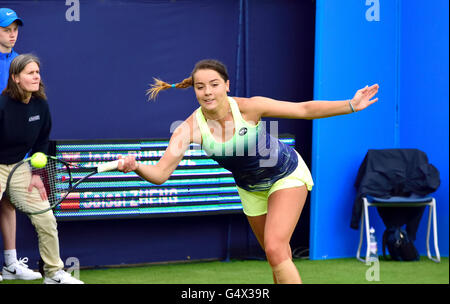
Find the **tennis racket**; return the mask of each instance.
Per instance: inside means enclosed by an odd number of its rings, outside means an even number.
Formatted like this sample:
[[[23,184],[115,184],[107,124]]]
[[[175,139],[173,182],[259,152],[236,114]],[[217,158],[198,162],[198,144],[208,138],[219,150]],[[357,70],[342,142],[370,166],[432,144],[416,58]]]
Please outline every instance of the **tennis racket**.
[[[82,183],[95,174],[108,171],[116,170],[120,160],[111,161],[101,164],[96,167],[82,167],[81,170],[85,175],[80,177],[78,172],[76,178],[73,173],[73,169],[80,168],[75,165],[52,156],[47,156],[47,162],[45,166],[41,168],[36,168],[31,165],[31,157],[23,160],[14,166],[8,177],[6,187],[6,193],[11,203],[20,211],[30,215],[39,214],[44,213],[54,208],[64,201],[68,195]]]

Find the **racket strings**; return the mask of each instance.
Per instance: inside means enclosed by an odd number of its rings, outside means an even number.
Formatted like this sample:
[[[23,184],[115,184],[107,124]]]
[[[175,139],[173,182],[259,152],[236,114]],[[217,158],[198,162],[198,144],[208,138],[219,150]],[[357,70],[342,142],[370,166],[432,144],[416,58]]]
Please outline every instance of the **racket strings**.
[[[34,168],[30,163],[30,161],[26,161],[19,165],[12,174],[8,183],[8,195],[12,204],[21,211],[27,213],[35,213],[40,211],[49,209],[58,204],[60,200],[64,198],[70,188],[71,180],[70,169],[63,163],[55,159],[49,157],[46,166],[42,168]]]

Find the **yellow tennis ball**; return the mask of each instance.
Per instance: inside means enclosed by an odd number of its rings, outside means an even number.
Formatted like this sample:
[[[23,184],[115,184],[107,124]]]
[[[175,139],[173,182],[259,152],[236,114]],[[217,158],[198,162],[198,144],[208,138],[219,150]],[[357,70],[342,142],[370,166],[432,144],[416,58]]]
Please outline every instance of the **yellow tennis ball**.
[[[31,165],[36,168],[42,168],[46,166],[47,162],[47,157],[44,153],[40,152],[37,152],[33,154],[30,161]]]

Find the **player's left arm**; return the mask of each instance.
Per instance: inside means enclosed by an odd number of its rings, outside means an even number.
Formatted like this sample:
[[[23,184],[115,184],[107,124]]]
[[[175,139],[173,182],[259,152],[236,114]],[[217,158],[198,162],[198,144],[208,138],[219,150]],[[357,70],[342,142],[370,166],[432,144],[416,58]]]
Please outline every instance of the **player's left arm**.
[[[366,108],[377,101],[379,98],[373,98],[378,91],[378,83],[371,86],[363,88],[357,91],[353,98],[348,100],[330,101],[325,101],[319,100],[303,102],[295,102],[281,101],[264,97],[253,97],[241,102],[239,107],[243,113],[252,113],[257,117],[271,117],[297,119],[315,119],[347,114],[360,111]]]

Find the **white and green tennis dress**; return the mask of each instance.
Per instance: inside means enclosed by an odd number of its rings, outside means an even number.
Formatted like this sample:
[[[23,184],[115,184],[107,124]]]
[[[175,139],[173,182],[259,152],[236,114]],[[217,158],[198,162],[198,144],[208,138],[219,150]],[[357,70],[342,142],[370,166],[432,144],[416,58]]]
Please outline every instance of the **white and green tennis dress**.
[[[314,184],[309,170],[301,157],[294,149],[268,133],[264,123],[260,122],[256,125],[252,125],[243,119],[237,104],[233,98],[228,97],[233,118],[235,131],[231,139],[223,143],[215,140],[211,132],[200,107],[196,111],[196,117],[202,137],[202,149],[223,167],[232,173],[239,191],[245,215],[256,216],[267,213],[267,205],[270,194],[277,190],[305,185],[310,191]]]

